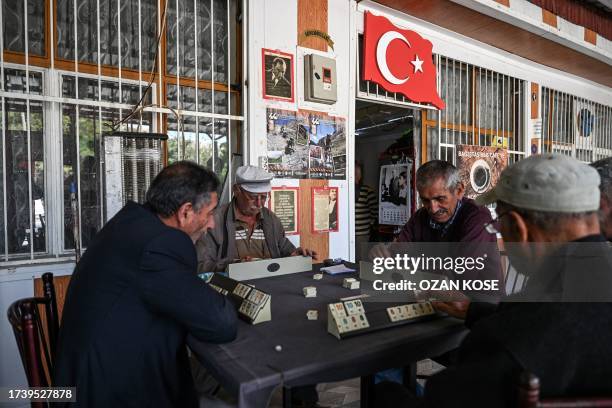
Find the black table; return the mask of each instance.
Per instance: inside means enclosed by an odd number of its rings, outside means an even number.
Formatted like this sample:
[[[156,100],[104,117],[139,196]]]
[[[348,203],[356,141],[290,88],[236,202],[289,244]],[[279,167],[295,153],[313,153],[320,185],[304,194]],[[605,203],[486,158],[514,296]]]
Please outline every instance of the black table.
[[[190,337],[187,343],[196,356],[226,390],[236,396],[240,408],[267,407],[272,392],[279,384],[288,389],[296,386],[337,381],[358,377],[364,378],[384,369],[407,366],[425,358],[437,356],[458,346],[467,331],[462,321],[448,317],[391,328],[346,339],[339,340],[327,332],[327,304],[344,297],[355,295],[360,291],[346,289],[341,286],[343,278],[356,275],[324,276],[320,281],[312,280],[313,271],[297,274],[254,280],[249,283],[271,294],[272,321],[266,322],[253,326],[241,321],[239,325],[237,340],[226,344],[207,344]],[[304,298],[302,290],[306,286],[317,286],[317,298]],[[319,311],[319,320],[307,321],[306,313],[311,308]],[[282,347],[282,351],[276,351],[277,344]]]

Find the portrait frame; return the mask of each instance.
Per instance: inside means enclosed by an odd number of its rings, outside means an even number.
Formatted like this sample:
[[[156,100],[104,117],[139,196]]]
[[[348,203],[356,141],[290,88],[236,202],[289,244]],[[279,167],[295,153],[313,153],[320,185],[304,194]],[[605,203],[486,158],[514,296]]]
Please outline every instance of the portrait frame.
[[[294,80],[294,55],[276,50],[262,48],[262,95],[264,99],[282,101],[292,103],[295,101]],[[275,62],[279,59],[285,64],[285,71],[279,82],[283,87],[278,90],[273,89],[273,85],[271,77]]]
[[[338,232],[340,224],[339,213],[339,187],[311,187],[311,224],[312,232],[318,233],[333,232]],[[335,225],[329,222],[332,220],[332,211],[330,211],[329,202],[329,196],[331,191],[335,192],[336,199],[334,204],[335,210]],[[327,200],[323,205],[321,198],[326,196]],[[325,218],[328,222],[322,222]]]
[[[270,198],[268,201],[268,209],[276,214],[277,204],[276,200],[275,193],[289,192],[293,195],[294,205],[293,211],[291,216],[293,219],[294,226],[295,228],[291,230],[287,230],[284,223],[282,222],[284,218],[281,214],[279,217],[283,226],[286,235],[298,235],[300,232],[300,200],[299,187],[294,187],[283,186],[279,187],[272,187],[271,192]]]

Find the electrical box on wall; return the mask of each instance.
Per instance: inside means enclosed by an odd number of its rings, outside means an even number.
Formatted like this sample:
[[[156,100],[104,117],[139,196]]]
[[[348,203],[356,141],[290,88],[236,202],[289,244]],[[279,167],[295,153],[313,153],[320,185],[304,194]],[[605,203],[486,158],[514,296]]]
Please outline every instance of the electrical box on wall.
[[[304,55],[304,65],[305,69],[304,74],[305,82],[304,91],[304,99],[307,101],[328,104],[334,104],[337,100],[337,89],[336,64],[335,59],[314,54]]]

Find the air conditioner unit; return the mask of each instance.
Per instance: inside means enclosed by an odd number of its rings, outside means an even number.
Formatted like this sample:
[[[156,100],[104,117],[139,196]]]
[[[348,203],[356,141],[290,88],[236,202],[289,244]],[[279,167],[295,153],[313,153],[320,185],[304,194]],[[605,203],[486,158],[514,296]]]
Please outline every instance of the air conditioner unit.
[[[151,182],[164,166],[163,143],[168,138],[166,134],[129,132],[114,132],[103,136],[103,162],[104,210],[104,222],[110,220],[129,200],[144,204],[146,192]]]

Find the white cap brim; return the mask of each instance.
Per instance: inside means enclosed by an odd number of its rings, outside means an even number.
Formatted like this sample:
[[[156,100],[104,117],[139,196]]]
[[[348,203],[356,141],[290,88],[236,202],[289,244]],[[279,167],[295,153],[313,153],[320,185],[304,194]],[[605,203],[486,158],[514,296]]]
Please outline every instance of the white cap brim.
[[[240,187],[246,191],[253,193],[267,193],[271,191],[271,183],[269,182],[266,182],[262,183],[244,183],[240,184]]]

